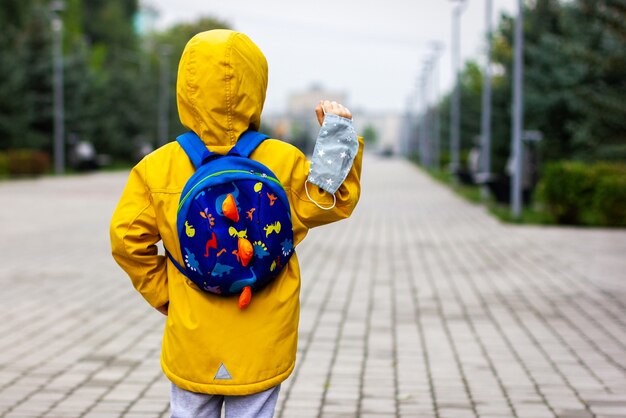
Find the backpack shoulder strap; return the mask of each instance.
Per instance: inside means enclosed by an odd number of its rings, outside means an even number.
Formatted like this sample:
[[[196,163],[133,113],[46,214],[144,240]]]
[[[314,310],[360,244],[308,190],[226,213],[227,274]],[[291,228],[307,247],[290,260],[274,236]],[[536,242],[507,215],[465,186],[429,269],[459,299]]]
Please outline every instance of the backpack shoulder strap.
[[[247,158],[265,139],[269,138],[268,136],[252,130],[248,130],[242,134],[235,145],[228,154],[231,155],[238,155]]]
[[[197,170],[207,158],[215,154],[207,149],[206,145],[203,142],[192,130],[177,137],[177,141],[181,146],[188,156]]]

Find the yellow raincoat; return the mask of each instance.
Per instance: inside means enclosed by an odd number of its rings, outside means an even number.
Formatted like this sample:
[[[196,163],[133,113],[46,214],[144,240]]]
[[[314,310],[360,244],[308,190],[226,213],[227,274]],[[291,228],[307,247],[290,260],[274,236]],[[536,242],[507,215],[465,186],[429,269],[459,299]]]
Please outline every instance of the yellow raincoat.
[[[195,170],[181,146],[175,140],[148,155],[132,169],[127,184],[111,221],[110,232],[113,257],[130,277],[134,286],[153,308],[170,304],[162,345],[161,364],[165,374],[176,386],[198,393],[233,395],[245,395],[263,391],[279,384],[289,376],[295,365],[299,311],[300,274],[297,256],[293,256],[278,277],[266,287],[254,293],[251,304],[244,310],[239,309],[235,297],[222,297],[200,291],[163,255],[158,253],[156,244],[161,241],[177,260],[182,263],[176,229],[177,209],[182,188]],[[257,46],[243,34],[225,30],[215,30],[198,34],[188,42],[180,62],[177,85],[178,110],[182,124],[199,135],[210,150],[224,154],[235,144],[238,137],[249,128],[258,129],[267,86],[267,62]],[[251,157],[269,167],[283,184],[290,202],[295,244],[301,242],[310,228],[346,218],[351,214],[359,198],[363,143],[359,137],[359,151],[349,175],[336,194],[336,207],[329,211],[321,210],[307,198],[304,187],[311,164],[298,149],[282,141],[271,139],[261,144]],[[309,184],[310,197],[324,204],[332,203],[332,196]]]

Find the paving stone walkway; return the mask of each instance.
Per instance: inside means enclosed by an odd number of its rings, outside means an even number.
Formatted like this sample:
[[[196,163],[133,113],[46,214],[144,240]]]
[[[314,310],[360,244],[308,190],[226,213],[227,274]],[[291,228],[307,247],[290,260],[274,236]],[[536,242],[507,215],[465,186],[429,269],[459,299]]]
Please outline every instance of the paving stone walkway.
[[[351,220],[313,230],[299,249],[303,278],[298,366],[283,385],[277,409],[277,417],[352,417],[609,418],[626,417],[626,230],[525,227],[503,225],[489,216],[482,207],[466,203],[404,161],[366,157],[362,199]],[[93,175],[0,182],[0,307],[0,417],[125,418],[168,417],[169,384],[161,373],[158,360],[163,318],[144,303],[109,255],[108,221],[127,177],[124,173],[102,173]]]

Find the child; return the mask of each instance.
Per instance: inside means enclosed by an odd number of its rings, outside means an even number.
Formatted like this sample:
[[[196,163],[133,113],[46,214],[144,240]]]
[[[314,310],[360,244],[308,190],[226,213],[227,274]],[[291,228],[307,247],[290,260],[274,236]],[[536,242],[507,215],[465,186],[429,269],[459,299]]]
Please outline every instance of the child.
[[[179,249],[176,228],[177,209],[182,189],[195,169],[182,148],[175,141],[163,146],[147,156],[134,167],[111,222],[112,253],[116,261],[129,275],[134,286],[152,307],[167,316],[162,344],[161,363],[163,371],[172,383],[171,404],[173,417],[219,417],[223,403],[227,417],[272,417],[280,385],[294,370],[298,332],[300,275],[297,255],[292,256],[277,278],[254,295],[254,301],[242,312],[231,297],[221,297],[200,291],[163,255],[158,254],[156,244],[161,240],[167,249]],[[185,127],[195,132],[211,151],[224,154],[234,145],[241,134],[249,129],[258,130],[266,92],[268,71],[265,56],[245,34],[224,30],[214,30],[197,34],[188,43],[182,55],[178,72],[177,97],[180,120]],[[347,218],[356,206],[359,197],[363,142],[359,137],[358,151],[345,180],[333,196],[307,181],[311,164],[297,148],[276,139],[265,140],[250,157],[268,166],[281,182],[290,202],[295,246],[302,240],[310,228]],[[339,103],[324,101],[315,110],[320,125],[328,113],[351,119],[351,113]],[[177,251],[171,254],[181,263],[181,253]],[[330,207],[334,204],[333,210],[321,210],[319,204]]]

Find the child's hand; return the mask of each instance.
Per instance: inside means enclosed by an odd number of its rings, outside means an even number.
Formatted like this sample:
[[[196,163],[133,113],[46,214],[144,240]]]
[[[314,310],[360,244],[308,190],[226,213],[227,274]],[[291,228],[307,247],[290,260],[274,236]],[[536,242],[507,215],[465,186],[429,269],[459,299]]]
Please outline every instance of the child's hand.
[[[315,109],[316,114],[319,124],[322,125],[324,120],[325,113],[328,114],[334,114],[343,117],[347,119],[352,119],[352,114],[347,108],[340,104],[334,101],[325,100],[321,100]]]

